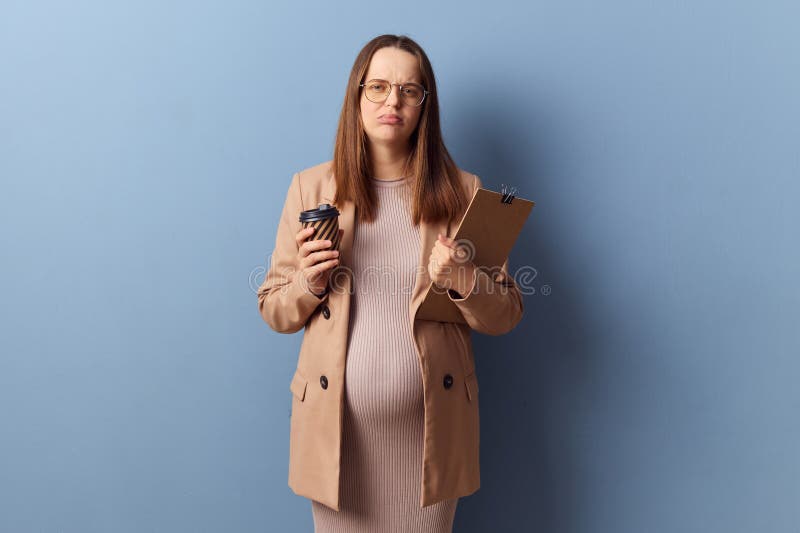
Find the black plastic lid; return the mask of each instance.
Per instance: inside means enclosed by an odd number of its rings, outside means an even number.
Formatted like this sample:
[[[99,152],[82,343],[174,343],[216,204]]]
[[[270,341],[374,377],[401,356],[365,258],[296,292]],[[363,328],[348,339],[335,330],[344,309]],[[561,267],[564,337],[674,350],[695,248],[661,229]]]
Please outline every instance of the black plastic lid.
[[[309,222],[327,219],[329,218],[338,217],[340,213],[336,207],[326,203],[321,204],[317,208],[300,212],[299,221],[302,222]]]

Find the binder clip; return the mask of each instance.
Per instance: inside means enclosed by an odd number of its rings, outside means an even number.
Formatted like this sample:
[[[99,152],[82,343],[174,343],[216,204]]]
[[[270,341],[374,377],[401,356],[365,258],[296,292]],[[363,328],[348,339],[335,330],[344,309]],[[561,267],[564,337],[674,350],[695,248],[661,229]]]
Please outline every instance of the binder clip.
[[[511,204],[515,195],[517,191],[517,187],[512,187],[510,191],[507,192],[507,188],[505,184],[501,184],[502,186],[501,193],[502,191],[501,203]]]

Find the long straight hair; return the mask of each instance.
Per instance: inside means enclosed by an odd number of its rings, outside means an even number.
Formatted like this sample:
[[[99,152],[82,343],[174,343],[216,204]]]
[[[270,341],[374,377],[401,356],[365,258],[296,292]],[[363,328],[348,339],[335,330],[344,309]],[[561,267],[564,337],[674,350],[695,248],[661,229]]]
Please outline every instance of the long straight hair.
[[[413,185],[411,208],[412,221],[417,226],[422,219],[429,222],[452,219],[462,211],[468,201],[460,179],[460,172],[445,146],[441,135],[438,97],[433,70],[427,55],[415,41],[404,35],[385,34],[374,38],[361,49],[353,65],[346,88],[338,126],[331,169],[336,180],[337,190],[333,202],[338,205],[347,200],[353,201],[360,221],[372,222],[376,215],[376,194],[368,182],[373,172],[367,137],[360,114],[361,85],[375,51],[385,47],[395,47],[417,56],[423,85],[429,92],[423,103],[418,124],[409,140],[409,155],[403,166],[403,176],[408,176]]]

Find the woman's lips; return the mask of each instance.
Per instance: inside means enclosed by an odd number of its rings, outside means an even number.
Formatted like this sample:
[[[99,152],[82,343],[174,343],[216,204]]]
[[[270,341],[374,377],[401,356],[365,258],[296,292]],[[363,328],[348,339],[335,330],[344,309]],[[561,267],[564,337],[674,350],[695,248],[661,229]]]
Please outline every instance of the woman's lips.
[[[387,116],[383,116],[378,118],[378,122],[385,124],[398,124],[402,123],[402,119],[398,117]]]

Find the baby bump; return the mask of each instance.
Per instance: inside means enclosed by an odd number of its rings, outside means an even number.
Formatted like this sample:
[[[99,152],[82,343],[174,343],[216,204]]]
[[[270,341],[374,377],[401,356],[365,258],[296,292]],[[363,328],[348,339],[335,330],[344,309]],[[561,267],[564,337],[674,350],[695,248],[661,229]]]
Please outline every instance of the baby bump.
[[[348,344],[345,379],[345,397],[350,415],[357,420],[372,424],[384,422],[388,424],[405,420],[410,416],[423,416],[423,388],[420,364],[411,337],[410,328],[399,327],[389,330],[362,328],[354,324]]]

